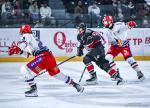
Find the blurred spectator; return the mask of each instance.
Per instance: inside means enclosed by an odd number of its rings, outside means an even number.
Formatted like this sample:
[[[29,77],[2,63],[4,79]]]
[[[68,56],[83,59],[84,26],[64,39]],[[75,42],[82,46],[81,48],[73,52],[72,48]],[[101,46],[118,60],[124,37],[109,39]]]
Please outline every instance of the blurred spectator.
[[[93,4],[94,5],[89,6],[88,9],[88,13],[90,17],[91,19],[92,17],[92,21],[96,21],[96,22],[99,26],[101,16],[100,13],[100,8],[98,7],[96,3],[98,2],[94,1]]]
[[[23,21],[24,14],[23,13],[21,8],[21,4],[19,0],[15,0],[13,1],[14,11],[14,16],[17,22],[22,23]]]
[[[117,16],[116,20],[119,21],[124,21],[124,15],[125,13],[123,11],[123,5],[121,1],[119,0],[117,2]]]
[[[23,0],[23,10],[25,15],[28,16],[29,11],[28,13],[29,6],[32,4],[28,1],[30,0]]]
[[[84,15],[83,17],[84,10],[83,6],[82,1],[78,1],[77,7],[76,5],[74,12],[75,14],[75,21],[76,25],[77,25],[83,21],[83,19]]]
[[[135,10],[134,12],[135,8],[135,7],[133,3],[132,2],[131,0],[128,5],[128,12],[130,13],[128,13],[131,18],[135,18]]]
[[[112,14],[116,20],[117,14],[118,9],[117,11],[118,4],[117,6],[117,0],[111,0],[113,1],[112,6],[113,10]]]
[[[34,23],[32,24],[36,24],[39,20],[40,18],[39,9],[37,3],[37,1],[33,1],[31,5],[29,7],[29,15],[31,19],[31,21]]]
[[[6,1],[2,4],[1,11],[2,11],[1,14],[1,18],[4,24],[8,24],[13,22],[12,21],[14,18],[14,9],[10,1],[8,0],[4,0]]]
[[[52,16],[51,8],[47,5],[47,2],[44,2],[44,4],[41,4],[40,12],[41,18],[41,22],[42,20],[43,25],[51,25],[49,24],[54,25],[55,25],[55,18],[53,17]]]
[[[87,0],[88,7],[89,5],[90,7],[93,3],[93,0]]]
[[[118,8],[118,17],[117,15],[118,19],[116,20],[121,21],[125,20],[124,19],[124,16],[122,12],[122,9],[120,8]]]
[[[144,3],[144,7],[145,13],[146,15],[150,15],[150,9],[149,5],[146,4],[148,3]]]
[[[142,21],[142,27],[145,28],[149,28],[150,26],[149,21],[147,16],[144,16],[143,20]]]

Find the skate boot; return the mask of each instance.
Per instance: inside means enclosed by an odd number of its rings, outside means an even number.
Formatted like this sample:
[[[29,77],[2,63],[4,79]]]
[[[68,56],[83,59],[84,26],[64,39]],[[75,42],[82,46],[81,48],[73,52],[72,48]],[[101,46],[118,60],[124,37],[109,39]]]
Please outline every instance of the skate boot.
[[[120,77],[121,79],[118,67],[117,69],[117,73],[116,77]],[[118,80],[114,77],[111,77],[112,82],[113,81],[117,81]]]
[[[74,83],[73,88],[74,86],[77,91],[78,92],[82,93],[84,91],[84,87],[83,87],[80,85],[76,83]]]
[[[90,79],[87,79],[86,82],[88,85],[93,85],[98,84],[97,79],[97,77],[96,72],[92,74]]]
[[[137,76],[140,81],[143,81],[145,78],[142,72],[140,70],[138,73],[137,71]]]
[[[37,88],[35,83],[34,85],[31,86],[30,90],[26,91],[25,94],[26,97],[37,97],[38,96],[37,92]]]
[[[114,81],[117,81],[116,85],[120,85],[124,84],[124,82],[123,78],[121,78],[119,73],[115,73],[117,74],[112,77],[111,76],[111,80],[113,77]]]
[[[124,82],[123,78],[119,77],[117,77],[116,80],[117,81],[116,85],[123,85],[124,83]]]

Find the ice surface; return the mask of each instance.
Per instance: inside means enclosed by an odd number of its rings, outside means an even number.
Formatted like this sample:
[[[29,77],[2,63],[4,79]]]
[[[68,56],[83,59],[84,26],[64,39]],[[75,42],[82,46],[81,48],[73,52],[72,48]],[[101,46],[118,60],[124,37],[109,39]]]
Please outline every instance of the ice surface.
[[[150,108],[150,61],[138,61],[142,71],[145,75],[146,79],[141,82],[137,80],[136,72],[125,62],[119,61],[121,62],[116,62],[118,67],[120,68],[121,75],[126,81],[124,85],[116,86],[116,82],[110,80],[109,76],[105,72],[96,67],[95,68],[96,72],[97,70],[99,84],[97,85],[85,86],[85,90],[83,94],[78,94],[74,88],[65,84],[62,82],[57,80],[45,73],[34,80],[37,82],[38,89],[38,93],[39,97],[24,97],[24,91],[26,91],[27,87],[26,83],[21,80],[20,76],[20,72],[19,68],[26,63],[0,63],[0,108]],[[61,71],[71,76],[77,83],[79,79],[84,68],[83,62],[67,62],[60,66]],[[84,84],[86,79],[90,77],[86,70],[81,83]]]

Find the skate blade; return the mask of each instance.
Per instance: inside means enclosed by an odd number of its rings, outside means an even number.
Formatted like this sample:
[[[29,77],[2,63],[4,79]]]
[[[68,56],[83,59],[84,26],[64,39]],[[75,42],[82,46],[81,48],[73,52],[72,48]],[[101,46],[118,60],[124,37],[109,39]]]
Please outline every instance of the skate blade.
[[[96,81],[92,81],[94,82],[86,82],[87,85],[97,85],[99,83]]]
[[[36,93],[32,93],[34,94],[25,94],[25,97],[38,97],[38,94]]]
[[[84,89],[84,88],[83,86],[79,92],[82,93],[83,93]]]
[[[117,85],[123,85],[125,83],[124,79],[123,81],[117,82],[116,86]]]
[[[145,77],[142,77],[138,80],[142,81],[145,80]]]
[[[113,81],[117,81],[117,79],[113,78],[110,79]]]
[[[84,91],[84,87],[82,87],[80,91],[77,92],[78,97],[79,96],[82,95]]]
[[[38,95],[25,95],[25,97],[38,97]]]

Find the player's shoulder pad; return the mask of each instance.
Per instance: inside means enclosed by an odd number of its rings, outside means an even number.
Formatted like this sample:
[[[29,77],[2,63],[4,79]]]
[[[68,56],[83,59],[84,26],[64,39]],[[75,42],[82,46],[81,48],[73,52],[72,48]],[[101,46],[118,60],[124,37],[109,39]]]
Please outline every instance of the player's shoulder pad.
[[[90,34],[94,36],[95,35],[99,35],[98,32],[94,31],[90,29],[87,29],[87,30]]]
[[[94,31],[91,29],[86,29],[86,33],[92,33]]]
[[[125,23],[123,22],[117,22],[113,24],[118,26],[121,25],[125,25]]]

